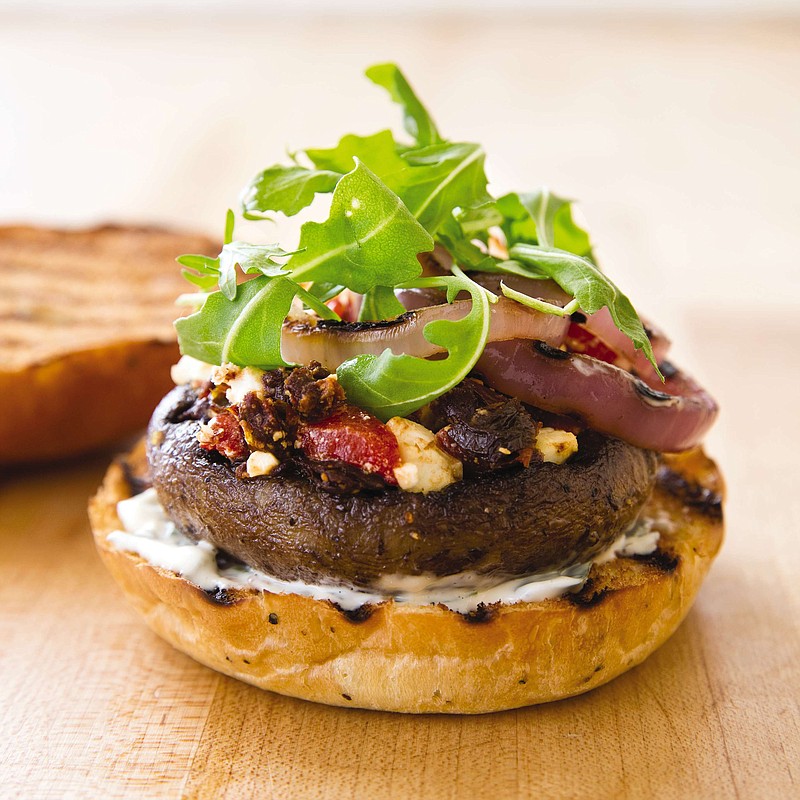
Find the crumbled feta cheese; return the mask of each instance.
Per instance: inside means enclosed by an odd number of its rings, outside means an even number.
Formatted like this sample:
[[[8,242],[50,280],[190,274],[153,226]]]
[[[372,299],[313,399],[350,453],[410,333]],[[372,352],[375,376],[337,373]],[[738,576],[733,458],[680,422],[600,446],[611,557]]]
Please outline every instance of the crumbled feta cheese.
[[[535,446],[536,450],[541,454],[544,462],[562,464],[574,453],[578,451],[578,444],[576,436],[572,432],[542,426],[537,435]]]
[[[211,375],[212,382],[218,386],[223,384],[227,385],[226,396],[229,402],[233,405],[241,403],[246,395],[252,392],[262,398],[264,390],[262,379],[265,371],[252,367],[241,367],[228,363],[213,368]]]
[[[400,488],[406,491],[427,493],[440,490],[463,477],[463,464],[436,446],[434,433],[425,427],[405,418],[394,417],[385,424],[398,440],[401,463],[393,472]]]
[[[190,356],[183,355],[176,364],[171,367],[171,378],[176,385],[180,385],[198,383],[204,382],[209,380],[213,368],[210,364],[194,358]]]
[[[260,451],[253,451],[248,458],[246,464],[246,469],[247,475],[251,478],[270,474],[278,465],[279,461],[272,453]]]
[[[215,437],[220,431],[216,417],[214,417],[207,423],[201,423],[201,424],[196,434],[196,438],[199,443],[203,445],[210,444],[214,442]]]
[[[289,312],[287,316],[290,320],[297,322],[304,322],[313,325],[318,319],[317,315],[307,312],[302,301],[299,296],[295,296],[291,304]]]

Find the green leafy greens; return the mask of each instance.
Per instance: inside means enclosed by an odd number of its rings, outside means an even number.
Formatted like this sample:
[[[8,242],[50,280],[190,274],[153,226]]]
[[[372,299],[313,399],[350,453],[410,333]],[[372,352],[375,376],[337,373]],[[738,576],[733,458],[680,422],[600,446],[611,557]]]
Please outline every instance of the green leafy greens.
[[[339,319],[326,303],[347,289],[363,296],[359,317],[361,322],[391,319],[404,312],[394,290],[413,286],[444,289],[449,303],[464,291],[471,297],[471,310],[462,319],[433,321],[424,328],[424,338],[447,351],[442,359],[428,360],[388,350],[377,356],[364,354],[343,363],[336,372],[350,400],[384,419],[413,412],[464,379],[481,355],[489,334],[489,306],[496,298],[471,280],[461,269],[553,280],[574,298],[563,307],[501,285],[504,296],[541,312],[565,316],[578,309],[591,314],[606,306],[618,328],[656,365],[649,340],[631,302],[597,267],[588,233],[574,221],[571,202],[544,189],[492,197],[487,190],[484,152],[479,144],[445,139],[399,68],[391,63],[369,67],[366,77],[385,90],[402,109],[404,128],[411,142],[398,141],[388,128],[369,135],[347,134],[330,148],[308,148],[291,156],[292,163],[273,165],[256,176],[242,194],[241,208],[244,219],[270,219],[275,213],[294,217],[320,196],[330,196],[330,211],[325,222],[304,222],[296,249],[287,251],[275,244],[256,245],[234,239],[234,214],[227,213],[223,248],[216,258],[200,255],[180,256],[184,276],[202,291],[195,313],[175,322],[182,352],[213,364],[228,362],[268,369],[287,365],[281,353],[282,324],[298,301],[322,318]],[[419,254],[432,252],[435,246],[445,248],[454,259],[451,274],[422,278]],[[238,284],[238,273],[256,276]]]
[[[391,97],[403,106],[406,131],[416,140],[412,146],[398,143],[389,129],[367,136],[345,135],[334,148],[320,149],[308,148],[300,153],[312,164],[308,168],[298,164],[271,167],[256,176],[243,194],[243,214],[248,219],[261,219],[273,212],[294,215],[312,202],[316,194],[333,192],[338,181],[353,168],[354,159],[358,159],[395,193],[429,233],[434,234],[445,224],[455,208],[467,209],[489,203],[491,199],[486,191],[485,154],[479,144],[443,140],[428,113],[396,66],[385,64],[368,69],[367,74],[377,84],[387,89]]]
[[[417,254],[433,250],[433,240],[397,197],[359,162],[337,185],[332,201],[329,219],[322,223],[306,222],[301,229],[299,249],[290,254],[275,245],[225,244],[215,266],[197,261],[197,256],[181,257],[197,270],[207,270],[219,283],[220,290],[207,296],[199,310],[175,323],[183,353],[213,363],[229,362],[267,369],[285,365],[280,352],[281,327],[296,296],[321,316],[337,317],[320,299],[330,296],[330,287],[344,286],[361,293],[383,286],[392,286],[417,277],[421,271]],[[230,288],[224,274],[237,263],[245,273],[261,273],[258,278]],[[322,295],[307,290],[299,283],[312,281],[321,283]],[[283,266],[274,260],[288,258]]]
[[[240,285],[234,299],[229,299],[220,291],[208,295],[201,309],[189,316],[179,319],[175,324],[183,353],[213,364],[232,363],[270,369],[287,365],[280,352],[281,326],[300,287],[292,281],[280,276],[271,278],[263,276]]]
[[[401,105],[404,113],[404,126],[406,130],[422,147],[442,141],[435,124],[424,106],[416,95],[403,74],[395,64],[385,63],[372,66],[366,70],[365,75],[377,85],[387,89],[393,101]]]
[[[333,190],[341,176],[339,173],[326,170],[313,170],[298,165],[286,166],[276,165],[259,174],[247,189],[242,201],[245,217],[251,219],[264,219],[269,211],[279,211],[289,216],[293,216],[311,203],[316,193],[327,193]]]
[[[524,242],[549,247],[556,247],[583,256],[591,256],[591,246],[588,234],[575,223],[572,217],[571,201],[559,197],[551,193],[545,186],[536,191],[529,193],[510,193],[497,200],[497,207],[503,218],[501,225],[509,243]]]
[[[660,376],[651,345],[643,326],[630,300],[589,260],[569,252],[551,247],[542,247],[522,243],[511,247],[510,256],[529,268],[531,277],[550,278],[574,297],[570,311],[579,310],[591,315],[606,306],[617,328],[631,339],[636,349],[642,349]],[[508,289],[504,287],[504,294],[510,296]]]
[[[341,179],[333,194],[329,219],[325,223],[306,222],[301,229],[299,251],[290,258],[286,265],[294,280],[341,283],[356,292],[363,293],[377,285],[391,286],[414,278],[422,271],[416,254],[433,250],[433,240],[397,196],[360,161],[353,170]]]
[[[490,296],[487,291],[470,280],[456,267],[453,275],[427,278],[414,282],[415,287],[442,287],[446,289],[448,302],[452,302],[460,291],[469,291],[472,301],[472,307],[468,315],[458,321],[438,320],[426,324],[423,333],[428,342],[444,347],[449,353],[443,360],[427,360],[405,354],[394,354],[388,349],[378,356],[364,354],[344,363],[337,371],[338,377],[350,401],[370,411],[384,421],[396,416],[406,416],[450,389],[466,377],[483,351],[488,338],[490,317],[489,310]]]
[[[392,287],[378,285],[367,291],[364,295],[358,318],[358,322],[386,320],[394,318],[405,312],[405,308],[397,298]]]

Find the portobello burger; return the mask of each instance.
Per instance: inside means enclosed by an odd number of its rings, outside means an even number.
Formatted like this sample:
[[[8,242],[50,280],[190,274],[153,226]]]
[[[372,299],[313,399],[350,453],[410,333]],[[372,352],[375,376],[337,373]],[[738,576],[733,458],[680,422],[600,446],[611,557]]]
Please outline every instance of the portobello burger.
[[[585,230],[575,221],[571,203],[545,190],[490,196],[480,145],[445,140],[396,65],[381,64],[366,73],[402,107],[407,139],[400,143],[388,129],[369,136],[346,135],[331,149],[309,149],[260,173],[241,196],[245,219],[298,214],[318,195],[331,195],[327,220],[304,222],[294,250],[234,240],[234,213],[228,212],[224,247],[217,258],[191,254],[178,259],[197,291],[183,298],[192,311],[175,323],[183,356],[172,372],[177,387],[159,403],[142,446],[113,464],[90,509],[98,550],[125,593],[156,633],[205,665],[268,690],[330,704],[407,712],[480,713],[564,698],[603,684],[644,659],[674,631],[688,610],[722,540],[721,476],[699,446],[718,411],[713,399],[668,359],[669,339],[653,325],[641,321],[627,296],[601,271]]]

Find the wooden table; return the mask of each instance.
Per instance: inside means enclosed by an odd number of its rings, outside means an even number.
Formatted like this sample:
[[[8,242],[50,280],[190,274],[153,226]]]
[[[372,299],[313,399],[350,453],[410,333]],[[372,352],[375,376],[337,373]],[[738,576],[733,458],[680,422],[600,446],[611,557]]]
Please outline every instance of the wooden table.
[[[292,67],[273,90],[285,99],[290,81],[314,83],[291,48],[303,46],[341,79],[352,70],[388,55],[410,61],[421,79],[433,64],[478,88],[507,87],[507,98],[528,90],[540,105],[508,113],[503,126],[483,119],[450,93],[437,77],[427,93],[448,129],[494,138],[495,153],[522,152],[528,129],[538,131],[521,170],[525,180],[542,168],[567,191],[585,196],[617,277],[678,340],[677,362],[687,362],[722,402],[723,412],[708,446],[728,476],[727,542],[684,625],[649,661],[596,692],[565,702],[475,718],[411,717],[323,707],[258,691],[201,667],[155,638],[127,606],[94,552],[84,507],[103,474],[109,454],[6,476],[0,485],[0,701],[4,731],[0,744],[0,788],[5,796],[45,798],[348,798],[699,797],[787,798],[800,796],[800,489],[800,378],[797,255],[796,175],[798,66],[796,26],[650,25],[633,30],[613,21],[603,28],[510,20],[446,25],[428,20],[408,28],[384,21],[376,32],[360,22],[345,54],[339,46],[350,25],[275,23],[269,47],[227,19],[224,40],[231,53],[260,53],[263,68],[209,58],[219,40],[216,27],[192,22],[197,39],[178,40],[178,28],[154,33],[151,60],[123,25],[110,37],[89,20],[76,48],[61,45],[62,23],[52,23],[41,38],[31,20],[0,30],[0,52],[22,90],[4,96],[20,116],[36,121],[46,85],[86,74],[85,53],[120,81],[138,110],[151,91],[153,117],[175,104],[188,85],[202,125],[158,116],[165,144],[181,153],[172,181],[138,193],[140,167],[103,147],[109,130],[142,139],[119,120],[72,134],[70,155],[29,176],[34,155],[17,161],[3,197],[6,209],[48,213],[67,208],[82,216],[111,213],[97,174],[87,183],[52,180],[52,170],[66,169],[94,149],[118,178],[111,212],[193,220],[198,170],[205,167],[215,201],[196,200],[209,224],[257,163],[280,152],[250,131],[249,153],[227,142],[249,127],[233,124],[209,143],[229,161],[216,162],[209,151],[184,148],[239,84],[283,62]],[[76,198],[74,206],[55,193],[8,194],[33,177]],[[293,112],[294,143],[316,143],[313,115],[303,130]],[[284,142],[269,102],[261,108],[267,136]],[[338,121],[346,117],[337,93],[319,89]],[[212,65],[202,93],[189,78],[204,63]],[[178,44],[192,60],[189,72],[169,56]],[[74,72],[43,68],[53,52]],[[220,94],[212,109],[195,101],[203,92]],[[667,99],[677,104],[675,113],[658,116]],[[490,59],[489,41],[507,43]],[[81,113],[98,113],[88,100]]]

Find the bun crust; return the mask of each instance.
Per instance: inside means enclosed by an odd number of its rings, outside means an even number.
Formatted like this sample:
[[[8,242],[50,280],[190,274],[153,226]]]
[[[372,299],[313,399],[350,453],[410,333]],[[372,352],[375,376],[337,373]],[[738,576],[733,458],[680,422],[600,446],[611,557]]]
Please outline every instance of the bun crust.
[[[108,225],[85,230],[62,230],[23,226],[0,227],[0,272],[4,288],[0,304],[0,394],[13,399],[13,411],[0,420],[0,465],[67,457],[111,444],[142,429],[159,398],[171,387],[170,367],[180,357],[171,320],[178,314],[173,299],[186,285],[174,265],[175,256],[188,252],[215,252],[216,244],[207,237],[146,227]]]
[[[552,600],[487,607],[468,617],[438,606],[410,606],[389,601],[348,615],[326,601],[254,590],[226,591],[213,597],[175,574],[149,565],[136,555],[113,549],[105,537],[120,526],[115,503],[131,494],[131,476],[144,462],[142,443],[131,455],[112,464],[89,510],[98,551],[125,594],[155,632],[178,649],[215,670],[271,691],[327,704],[412,713],[481,713],[509,709],[574,696],[603,684],[641,662],[673,633],[688,611],[722,541],[722,479],[716,465],[699,450],[667,456],[645,513],[658,520],[662,532],[657,552],[644,558],[621,558],[593,567],[581,592]]]

